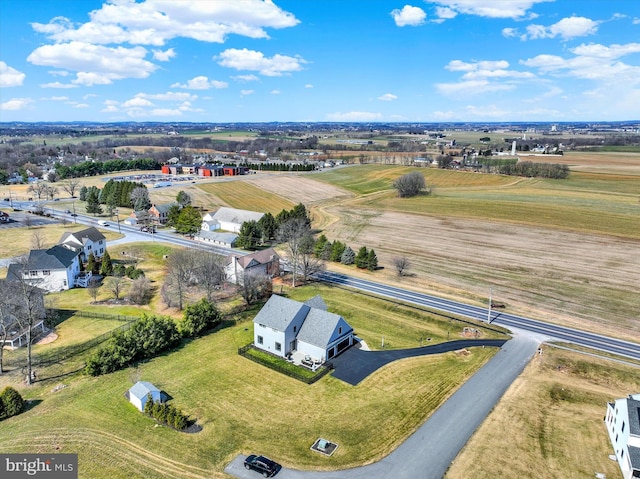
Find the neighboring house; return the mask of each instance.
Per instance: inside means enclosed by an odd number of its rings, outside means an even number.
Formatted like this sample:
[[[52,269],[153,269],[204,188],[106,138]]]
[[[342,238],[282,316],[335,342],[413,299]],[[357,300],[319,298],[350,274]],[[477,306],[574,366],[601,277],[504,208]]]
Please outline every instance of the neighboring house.
[[[295,353],[310,357],[317,362],[324,362],[338,355],[354,344],[354,330],[341,316],[327,311],[324,301],[318,296],[304,303],[299,302],[273,294],[254,319],[254,346],[281,357],[287,357]]]
[[[7,280],[25,280],[30,284],[49,292],[61,291],[69,289],[76,285],[77,280],[81,276],[79,256],[79,251],[59,245],[45,250],[31,250],[25,264],[13,263],[8,266]]]
[[[278,275],[280,271],[279,257],[273,248],[270,248],[245,255],[232,254],[228,256],[225,265],[225,274],[228,281],[237,284],[243,284],[243,277],[247,274],[263,274],[271,278]]]
[[[27,344],[28,335],[29,329],[28,325],[21,324],[17,317],[25,318],[25,309],[31,309],[35,315],[33,323],[31,327],[32,333],[32,339],[45,331],[44,321],[46,314],[44,303],[44,291],[36,286],[26,292],[29,293],[28,304],[21,284],[16,281],[5,280],[0,280],[0,299],[1,297],[4,305],[0,309],[0,323],[6,334],[3,342],[0,335],[0,348],[4,346],[12,348],[20,347]]]
[[[223,230],[238,233],[243,223],[250,220],[259,221],[265,213],[256,212],[225,207],[220,207],[214,214],[208,213],[203,217],[203,222],[201,228],[206,231]]]
[[[141,211],[135,211],[130,214],[124,221],[125,224],[132,225],[146,224],[149,220],[149,213],[145,209]]]
[[[238,235],[234,233],[228,233],[211,231],[205,230],[201,230],[198,234],[194,236],[195,240],[231,248],[235,247]]]
[[[65,232],[57,244],[73,251],[79,252],[80,255],[79,260],[86,263],[91,252],[97,260],[102,257],[106,251],[107,245],[105,236],[95,227],[91,227],[75,232]]]
[[[145,381],[139,381],[128,390],[129,401],[139,410],[143,412],[146,403],[150,394],[153,402],[162,402],[162,394],[160,390],[155,387],[152,383]]]
[[[626,398],[618,399],[613,402],[607,404],[607,412],[605,418],[605,424],[619,465],[624,479],[640,478],[640,394],[630,395]]]
[[[148,210],[149,218],[152,222],[159,224],[166,224],[168,220],[168,213],[171,207],[178,203],[173,202],[175,203],[171,203],[156,205],[155,204]]]

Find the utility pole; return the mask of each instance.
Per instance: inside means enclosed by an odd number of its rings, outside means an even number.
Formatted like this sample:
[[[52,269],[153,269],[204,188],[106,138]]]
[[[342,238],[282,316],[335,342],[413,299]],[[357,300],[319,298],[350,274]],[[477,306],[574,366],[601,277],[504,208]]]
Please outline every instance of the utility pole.
[[[492,289],[490,286],[489,302],[488,307],[488,311],[487,322],[489,323],[491,322],[491,318],[492,300]]]

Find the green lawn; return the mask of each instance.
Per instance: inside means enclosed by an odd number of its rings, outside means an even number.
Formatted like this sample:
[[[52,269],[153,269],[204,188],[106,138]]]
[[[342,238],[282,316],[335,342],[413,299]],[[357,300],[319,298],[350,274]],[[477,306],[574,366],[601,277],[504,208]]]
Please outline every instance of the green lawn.
[[[472,349],[469,356],[455,353],[405,360],[390,364],[354,387],[328,376],[311,386],[273,371],[238,355],[237,348],[252,341],[252,312],[240,316],[236,324],[186,344],[174,351],[124,371],[96,378],[77,373],[39,382],[29,388],[14,384],[32,403],[27,412],[3,422],[0,431],[0,450],[8,452],[80,452],[80,478],[224,477],[221,472],[229,461],[239,453],[259,452],[272,456],[289,467],[327,469],[350,467],[378,459],[399,445],[462,382],[495,353],[494,348]],[[447,330],[457,339],[463,326],[427,313],[329,287],[314,286],[296,289],[292,297],[304,299],[322,293],[330,309],[347,316],[360,336],[376,347],[381,333],[385,335],[385,347],[407,347],[419,345],[419,338],[427,336],[441,342]],[[186,434],[159,427],[132,407],[122,395],[138,379],[150,381],[171,395],[175,406],[197,419],[203,430],[195,434]],[[330,461],[308,449],[320,435],[341,445]],[[59,327],[63,340],[74,327],[85,337],[88,325],[84,320],[76,323],[62,323]],[[101,332],[104,324],[95,323],[95,334]],[[384,430],[384,440],[372,432]],[[43,369],[38,377],[48,376]]]

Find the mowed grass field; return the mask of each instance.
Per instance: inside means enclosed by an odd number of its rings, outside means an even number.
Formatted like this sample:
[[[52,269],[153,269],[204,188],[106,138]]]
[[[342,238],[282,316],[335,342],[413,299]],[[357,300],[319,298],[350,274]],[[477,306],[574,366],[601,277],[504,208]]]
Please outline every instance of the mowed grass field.
[[[177,350],[124,371],[96,378],[90,378],[78,373],[67,374],[59,364],[38,371],[39,381],[29,389],[15,382],[15,374],[0,377],[0,384],[12,382],[31,403],[27,411],[19,416],[3,421],[0,431],[0,450],[8,452],[79,452],[81,478],[185,478],[226,477],[222,472],[227,463],[239,453],[259,452],[270,455],[289,467],[321,470],[350,467],[377,460],[390,452],[424,421],[437,406],[496,352],[493,348],[470,348],[468,354],[450,353],[392,363],[354,387],[328,376],[310,386],[265,368],[238,355],[237,348],[252,341],[252,320],[257,307],[238,318],[234,325],[185,344]],[[434,342],[442,340],[446,330],[455,338],[461,337],[462,324],[339,289],[315,286],[296,289],[294,296],[305,299],[319,293],[339,310],[351,312],[349,320],[361,336],[374,347],[384,332],[386,347],[418,346],[419,336],[430,336]],[[138,379],[150,381],[171,395],[175,405],[198,420],[203,429],[199,433],[187,434],[160,427],[137,411],[122,395]],[[75,329],[85,338],[88,325],[85,319],[73,317],[60,325],[61,342],[35,346],[35,354],[43,354],[69,345],[68,331]],[[330,459],[308,449],[320,435],[341,445]],[[103,332],[105,322],[95,324],[95,334]],[[69,367],[77,368],[77,361],[72,360]]]
[[[501,401],[487,418],[453,463],[444,479],[459,479],[465,477],[484,479],[531,479],[546,478],[583,479],[601,473],[610,479],[622,478],[617,462],[607,458],[613,451],[603,420],[606,413],[606,402],[640,391],[640,375],[637,368],[600,360],[545,346],[542,355],[536,356],[506,393]]]

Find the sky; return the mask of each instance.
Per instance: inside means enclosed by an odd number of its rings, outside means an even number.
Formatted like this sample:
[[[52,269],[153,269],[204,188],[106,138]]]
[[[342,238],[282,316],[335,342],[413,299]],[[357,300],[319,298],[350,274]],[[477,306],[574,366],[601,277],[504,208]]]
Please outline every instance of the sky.
[[[77,121],[109,122],[128,121],[191,122],[422,122],[613,121],[640,120],[640,0],[87,0],[1,0],[0,5],[0,122]]]

